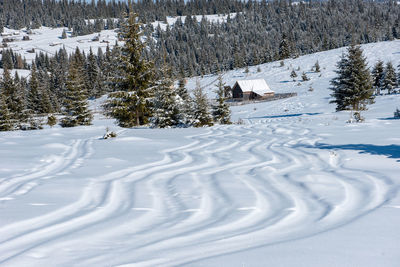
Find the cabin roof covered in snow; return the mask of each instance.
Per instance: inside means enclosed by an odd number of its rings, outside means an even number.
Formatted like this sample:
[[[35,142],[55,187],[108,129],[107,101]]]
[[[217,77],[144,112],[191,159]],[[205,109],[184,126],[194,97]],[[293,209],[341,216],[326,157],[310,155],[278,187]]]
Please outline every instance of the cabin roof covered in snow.
[[[263,95],[267,93],[274,93],[274,91],[272,91],[264,79],[256,79],[254,80],[239,80],[236,82],[240,87],[243,92],[253,92],[259,95]]]

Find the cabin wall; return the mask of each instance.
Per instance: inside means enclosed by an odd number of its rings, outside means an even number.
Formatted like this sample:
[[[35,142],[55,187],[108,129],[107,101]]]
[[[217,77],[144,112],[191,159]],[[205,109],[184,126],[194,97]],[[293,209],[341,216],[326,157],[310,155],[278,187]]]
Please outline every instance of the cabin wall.
[[[239,85],[238,87],[238,84],[235,84],[232,90],[232,94],[233,98],[243,98],[243,93]]]

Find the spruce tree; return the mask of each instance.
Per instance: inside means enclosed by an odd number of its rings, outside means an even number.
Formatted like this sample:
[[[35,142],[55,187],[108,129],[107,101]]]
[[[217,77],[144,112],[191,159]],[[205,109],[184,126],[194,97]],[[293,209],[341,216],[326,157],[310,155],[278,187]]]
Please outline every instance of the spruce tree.
[[[142,54],[146,44],[141,41],[141,26],[137,21],[137,14],[131,14],[125,24],[123,25],[119,36],[124,42],[121,52],[119,69],[120,73],[115,82],[115,92],[111,93],[105,106],[107,114],[117,119],[119,125],[123,127],[131,127],[137,125],[147,124],[151,115],[151,104],[153,93],[153,70],[152,63],[142,58]]]
[[[184,78],[180,78],[182,79],[179,79],[178,84],[177,93],[183,100],[187,100],[190,97],[187,90],[185,86],[186,84],[186,80]]]
[[[30,78],[29,82],[28,101],[28,108],[34,112],[32,113],[40,113],[41,107],[41,97],[39,91],[39,83],[37,71],[36,66],[34,63],[32,66]]]
[[[397,87],[397,79],[396,75],[395,70],[391,62],[388,62],[386,65],[382,82],[382,89],[384,89],[388,91],[388,94],[391,94],[392,90]]]
[[[319,73],[321,70],[320,71],[320,66],[318,60],[317,60],[314,66],[314,68],[315,72]]]
[[[67,37],[66,30],[64,29],[61,36],[61,39],[67,39]]]
[[[3,79],[1,82],[1,87],[3,91],[10,114],[11,119],[17,122],[24,122],[27,118],[28,115],[25,108],[24,93],[17,74],[15,75],[15,79],[12,79],[10,72],[6,67],[3,74]]]
[[[0,91],[0,131],[9,131],[13,129],[13,125],[8,107],[6,102],[5,97],[1,90]]]
[[[362,50],[359,46],[351,45],[347,51],[347,56],[343,55],[340,61],[338,63],[336,72],[338,76],[331,80],[333,93],[331,95],[334,99],[330,102],[336,104],[336,109],[337,111],[349,109],[357,111],[366,109],[366,105],[373,102],[373,90],[371,78],[369,71],[367,67],[366,60],[363,56]]]
[[[91,47],[87,59],[86,73],[87,72],[86,86],[88,89],[88,95],[91,97],[100,97],[102,93],[102,89],[99,71],[99,69],[96,58],[93,53]]]
[[[221,124],[231,124],[230,117],[231,113],[229,107],[225,102],[225,88],[224,90],[225,82],[224,84],[222,75],[218,75],[218,83],[216,84],[217,90],[216,89],[217,99],[217,103],[218,104],[213,107],[213,114],[214,122]]]
[[[309,78],[303,70],[302,77],[302,81],[309,81],[310,79]]]
[[[179,108],[179,104],[175,87],[173,85],[173,81],[171,78],[171,69],[165,65],[162,70],[160,79],[155,89],[155,98],[154,96],[152,123],[157,127],[161,128],[177,126],[182,123],[182,115]]]
[[[179,108],[182,114],[182,123],[186,126],[192,126],[194,123],[194,112],[193,114],[194,106],[193,100],[190,96],[186,87],[186,80],[183,78],[178,81],[177,96],[178,96]]]
[[[282,36],[282,38],[279,47],[279,59],[286,59],[290,57],[291,53],[290,44],[289,46],[289,41],[286,34],[284,33]]]
[[[196,87],[193,94],[194,94],[194,127],[212,126],[213,124],[213,120],[209,110],[209,105],[207,97],[208,96],[204,93],[199,81],[197,79],[196,83]]]
[[[296,70],[292,70],[290,76],[293,80],[293,81],[297,80],[295,78],[298,76],[296,72],[294,71]]]
[[[65,110],[66,116],[61,121],[61,127],[72,127],[80,125],[90,125],[93,118],[93,116],[88,108],[88,104],[86,92],[86,88],[84,78],[84,71],[80,62],[75,58],[74,58],[70,65],[69,70],[68,76],[66,84],[67,92],[67,105]]]
[[[379,60],[374,66],[371,73],[373,85],[375,89],[377,94],[379,95],[382,88],[382,83],[384,75],[384,72],[383,61]]]

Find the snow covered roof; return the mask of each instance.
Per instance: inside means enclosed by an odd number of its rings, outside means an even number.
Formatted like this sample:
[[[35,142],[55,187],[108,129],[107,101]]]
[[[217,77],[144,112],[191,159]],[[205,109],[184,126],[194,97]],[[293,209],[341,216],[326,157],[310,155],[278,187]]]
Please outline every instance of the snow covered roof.
[[[238,80],[237,83],[240,87],[243,92],[253,92],[259,95],[263,95],[267,93],[273,93],[275,92],[271,90],[268,85],[264,79],[257,79],[253,80]]]

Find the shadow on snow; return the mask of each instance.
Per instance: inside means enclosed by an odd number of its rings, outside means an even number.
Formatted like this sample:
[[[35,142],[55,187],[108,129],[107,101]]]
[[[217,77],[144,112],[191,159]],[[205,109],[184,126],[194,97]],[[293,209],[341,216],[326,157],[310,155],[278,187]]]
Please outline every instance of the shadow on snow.
[[[327,149],[332,150],[336,149],[347,150],[351,150],[360,151],[359,153],[363,154],[380,155],[387,156],[385,157],[396,159],[400,159],[400,145],[393,145],[395,144],[387,145],[381,145],[383,146],[368,144],[354,144],[336,145],[332,145],[320,143],[318,143],[314,146],[301,146],[304,147],[308,148]],[[400,162],[400,160],[396,161]]]
[[[247,119],[258,119],[275,118],[280,118],[293,117],[297,117],[305,115],[311,116],[316,115],[323,114],[321,113],[300,113],[296,114],[290,114],[274,115],[268,116],[252,117]]]

